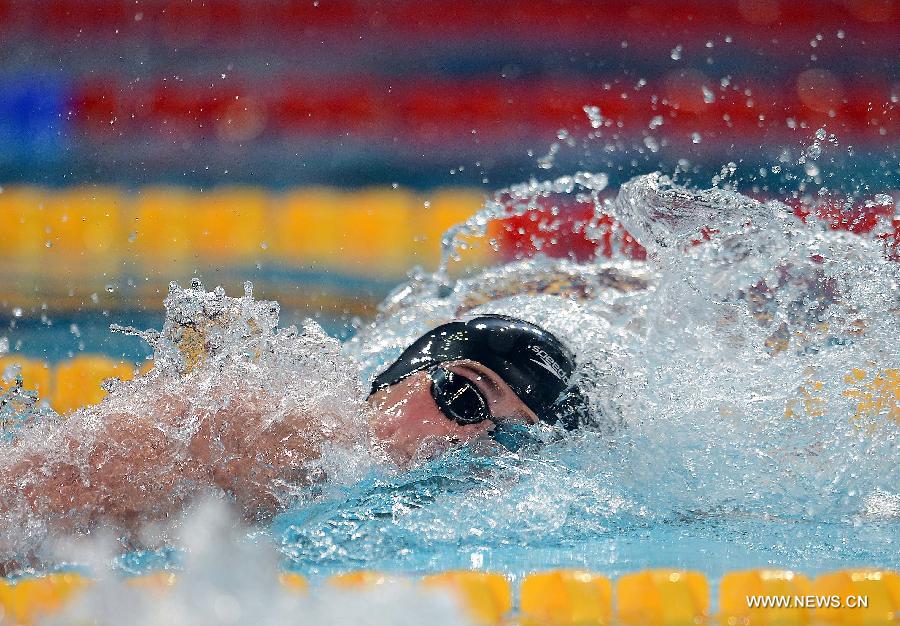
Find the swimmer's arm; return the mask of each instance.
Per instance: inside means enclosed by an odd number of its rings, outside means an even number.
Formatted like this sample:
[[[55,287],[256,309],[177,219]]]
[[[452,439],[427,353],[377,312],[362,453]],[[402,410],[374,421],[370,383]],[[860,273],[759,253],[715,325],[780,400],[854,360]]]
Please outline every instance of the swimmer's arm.
[[[166,430],[178,413],[178,404],[167,404],[163,398],[153,412],[143,416],[108,411],[104,404],[71,414],[58,428],[36,430],[19,441],[0,471],[0,488],[5,492],[0,500],[0,513],[9,514],[13,508],[21,516],[34,518],[58,531],[86,530],[102,521],[127,531],[136,531],[142,522],[162,520],[180,508],[196,492],[194,488],[207,482],[201,451],[196,445],[202,440],[202,430],[185,445],[174,440]]]
[[[295,410],[272,418],[273,399],[249,392],[213,411],[192,407],[172,394],[161,394],[148,404],[144,395],[141,415],[110,411],[110,401],[70,416],[49,441],[21,441],[14,457],[0,467],[0,512],[7,520],[14,507],[20,514],[34,516],[62,531],[87,529],[101,522],[135,533],[143,523],[166,520],[203,493],[223,491],[238,504],[245,516],[254,519],[276,512],[280,505],[276,483],[307,484],[316,478],[303,467],[319,455],[322,433],[311,427],[315,421]]]

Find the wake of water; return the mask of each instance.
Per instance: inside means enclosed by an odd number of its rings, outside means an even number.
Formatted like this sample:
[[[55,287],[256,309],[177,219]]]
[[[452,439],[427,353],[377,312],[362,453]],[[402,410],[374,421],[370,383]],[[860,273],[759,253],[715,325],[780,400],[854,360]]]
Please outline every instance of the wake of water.
[[[277,304],[201,288],[171,288],[163,332],[142,334],[155,348],[155,367],[146,377],[112,386],[109,398],[64,420],[29,420],[2,449],[3,523],[6,555],[37,551],[61,518],[77,529],[93,521],[61,507],[32,505],[21,498],[31,484],[14,470],[34,456],[46,456],[48,473],[67,471],[81,480],[94,481],[97,455],[108,464],[147,450],[130,441],[109,439],[106,422],[127,433],[154,417],[154,444],[173,451],[144,474],[127,476],[137,487],[171,476],[173,506],[207,490],[258,495],[237,502],[247,510],[287,508],[270,527],[288,566],[316,575],[363,567],[419,571],[456,566],[490,567],[514,573],[555,564],[583,563],[613,572],[650,565],[781,562],[817,569],[856,562],[895,565],[900,531],[900,455],[896,392],[884,384],[898,367],[898,270],[875,237],[838,232],[812,220],[804,225],[784,203],[758,201],[726,189],[687,190],[658,173],[636,178],[608,197],[602,174],[580,174],[545,183],[535,182],[501,191],[481,212],[447,233],[442,268],[433,275],[417,271],[385,300],[377,318],[343,346],[325,336],[316,325],[279,329]],[[577,351],[580,378],[602,428],[565,437],[541,431],[547,445],[515,454],[465,448],[406,473],[396,473],[370,445],[365,392],[370,377],[422,332],[459,315],[485,312],[510,314],[543,325]],[[567,228],[591,235],[610,214],[648,248],[646,263],[614,256],[585,261],[538,258],[453,270],[473,237],[490,238],[491,222],[540,210],[558,216],[571,204],[593,206],[593,216],[574,225],[560,219],[536,236],[535,248]],[[198,434],[215,414],[213,463],[226,476],[240,458],[252,462],[248,485],[217,481],[202,486],[178,479]],[[159,522],[171,513],[130,511],[138,523]],[[146,546],[178,542],[171,528]],[[301,442],[284,443],[288,433],[302,433]]]
[[[591,182],[536,183],[505,192],[466,224],[481,228],[486,219],[593,202],[596,216],[611,214],[648,248],[646,265],[615,259],[581,263],[540,258],[474,271],[451,285],[446,271],[436,277],[416,276],[387,299],[377,320],[361,330],[345,349],[371,373],[426,329],[462,313],[506,313],[546,326],[576,349],[597,414],[614,429],[578,435],[500,464],[491,480],[461,495],[442,493],[430,506],[404,509],[388,523],[350,524],[362,541],[334,541],[356,555],[364,546],[386,559],[377,549],[408,522],[415,530],[398,543],[438,558],[522,542],[560,549],[577,536],[585,552],[592,541],[608,541],[621,548],[629,530],[642,525],[658,529],[686,519],[696,521],[695,531],[713,546],[703,524],[744,524],[732,534],[750,536],[757,552],[776,534],[796,561],[802,554],[812,569],[826,567],[814,555],[841,550],[845,530],[829,536],[824,527],[846,528],[856,538],[857,558],[892,562],[900,536],[900,468],[897,390],[883,384],[900,364],[898,344],[898,264],[886,259],[881,240],[829,229],[824,223],[802,223],[788,206],[777,202],[760,202],[730,190],[688,190],[655,173],[624,184],[615,198],[602,200]],[[541,557],[533,554],[501,558],[539,568]],[[649,548],[627,567],[653,564],[655,547]],[[463,471],[466,464],[448,471],[444,460],[434,467],[436,477]],[[861,409],[866,393],[882,399]],[[462,226],[454,236],[472,236]],[[306,568],[316,560],[299,557]],[[427,569],[427,559],[411,560]],[[553,295],[561,282],[563,297]]]

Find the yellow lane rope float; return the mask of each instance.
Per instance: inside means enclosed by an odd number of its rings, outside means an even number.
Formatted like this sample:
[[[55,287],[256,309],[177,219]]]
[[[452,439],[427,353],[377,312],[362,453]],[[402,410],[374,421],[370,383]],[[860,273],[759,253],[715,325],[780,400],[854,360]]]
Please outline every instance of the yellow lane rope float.
[[[900,620],[900,573],[874,569],[851,569],[827,573],[812,579],[794,571],[767,569],[741,571],[724,574],[719,585],[717,613],[711,611],[710,585],[703,573],[659,568],[621,575],[615,582],[598,573],[565,569],[531,573],[520,583],[518,607],[513,604],[512,586],[506,577],[498,573],[476,571],[448,571],[425,576],[418,581],[422,589],[445,591],[456,597],[474,623],[482,625],[559,626],[679,626],[713,624],[724,626],[895,626]],[[90,579],[75,573],[58,573],[10,582],[0,579],[0,625],[28,626],[56,613],[93,584]],[[402,576],[371,571],[360,571],[333,576],[324,583],[349,593],[368,591],[381,584],[414,582]],[[178,583],[178,575],[169,571],[126,579],[122,583],[159,595]],[[319,588],[297,573],[284,573],[279,578],[286,593],[312,594]],[[782,606],[759,602],[753,607],[748,599],[781,599]]]

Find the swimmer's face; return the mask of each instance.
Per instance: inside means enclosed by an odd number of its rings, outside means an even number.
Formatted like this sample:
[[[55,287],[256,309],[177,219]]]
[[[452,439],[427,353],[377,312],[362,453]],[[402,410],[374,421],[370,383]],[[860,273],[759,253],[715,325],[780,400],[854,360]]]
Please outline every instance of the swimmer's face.
[[[378,391],[368,399],[375,412],[373,430],[376,442],[398,465],[407,466],[415,462],[435,457],[447,449],[486,436],[496,425],[489,419],[478,423],[462,425],[442,413],[431,393],[431,377],[428,371],[414,373],[394,384]],[[480,363],[470,360],[444,362],[441,367],[470,382],[483,397],[492,416],[499,422],[537,423],[537,417],[519,398],[498,374]]]

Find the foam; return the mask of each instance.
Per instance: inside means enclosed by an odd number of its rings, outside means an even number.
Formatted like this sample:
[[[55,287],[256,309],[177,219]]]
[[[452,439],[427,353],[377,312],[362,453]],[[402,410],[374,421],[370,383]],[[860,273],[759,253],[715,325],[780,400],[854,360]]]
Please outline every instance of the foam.
[[[845,380],[852,367],[864,372],[854,388],[875,389],[873,380],[898,364],[898,264],[885,260],[878,240],[800,223],[785,206],[719,190],[687,190],[655,174],[633,180],[608,201],[599,198],[594,177],[507,190],[445,239],[445,267],[433,275],[417,271],[383,303],[378,318],[341,346],[314,324],[279,330],[277,305],[245,295],[237,299],[196,285],[171,289],[163,332],[142,335],[154,345],[156,368],[141,378],[116,385],[101,405],[74,413],[63,423],[42,419],[24,429],[20,445],[4,447],[0,474],[35,453],[49,456],[45,471],[89,480],[98,449],[110,463],[117,454],[143,454],[149,441],[125,438],[117,450],[100,427],[114,414],[123,434],[161,406],[172,414],[147,433],[173,445],[171,492],[173,507],[200,495],[184,461],[191,443],[212,414],[221,414],[248,437],[245,445],[261,444],[280,426],[326,440],[316,460],[292,463],[292,449],[270,439],[244,492],[256,494],[243,509],[287,507],[270,529],[286,562],[312,574],[383,565],[406,571],[495,564],[506,571],[521,572],[542,563],[577,564],[591,555],[612,569],[650,566],[665,558],[704,559],[692,545],[671,557],[682,524],[749,567],[764,559],[797,559],[816,571],[842,560],[897,562],[883,547],[896,541],[898,426],[884,409],[861,411]],[[461,314],[483,312],[515,314],[547,327],[576,350],[589,395],[610,428],[563,437],[539,427],[546,446],[512,455],[479,443],[404,473],[392,472],[368,446],[368,414],[363,400],[370,376],[425,330]],[[492,219],[572,203],[592,202],[597,216],[609,212],[648,243],[649,261],[643,265],[619,257],[582,263],[544,258],[450,271],[468,237],[489,236]],[[83,530],[97,520],[71,513],[31,514],[22,499],[27,483],[3,478],[7,554],[35,551],[50,533],[48,521]],[[235,443],[212,438],[226,453],[215,457],[220,466],[245,455],[229,453]],[[139,512],[134,501],[136,525],[166,519],[165,511]],[[166,475],[127,476],[136,486],[160,484]],[[653,547],[642,554],[628,549],[642,540]],[[569,224],[534,236],[546,241]],[[162,530],[159,541],[174,540],[173,530]],[[290,420],[304,414],[303,428]]]
[[[130,382],[110,381],[108,396],[99,404],[76,411],[64,418],[33,419],[17,433],[17,442],[4,444],[0,469],[3,509],[3,555],[36,554],[53,528],[86,533],[96,522],[111,522],[133,540],[143,524],[161,522],[207,489],[217,489],[235,499],[250,518],[306,497],[305,488],[326,478],[335,487],[355,479],[375,462],[368,448],[368,414],[355,365],[340,354],[340,345],[315,324],[278,329],[278,304],[253,299],[250,287],[242,298],[230,298],[220,289],[207,293],[198,282],[185,290],[173,284],[166,301],[166,320],[161,333],[137,331],[154,346],[154,369]],[[31,483],[48,481],[60,489],[60,496],[34,500],[28,495]],[[164,488],[170,502],[161,506],[150,493]],[[132,464],[128,459],[149,459],[147,463]],[[113,512],[107,520],[101,511]]]

